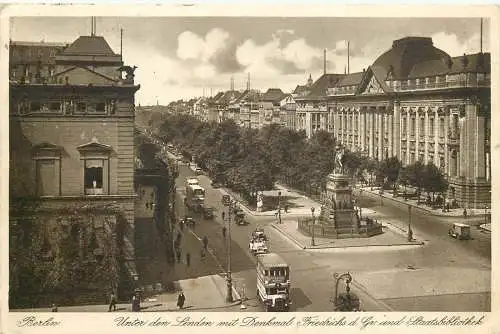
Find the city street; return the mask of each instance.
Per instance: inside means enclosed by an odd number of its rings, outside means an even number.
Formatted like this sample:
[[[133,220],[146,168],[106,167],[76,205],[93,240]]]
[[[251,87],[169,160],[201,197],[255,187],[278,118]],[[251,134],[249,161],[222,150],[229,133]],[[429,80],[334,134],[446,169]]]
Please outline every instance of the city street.
[[[250,299],[247,303],[248,309],[258,311],[263,309],[255,299],[256,284],[255,271],[255,261],[247,250],[250,233],[258,226],[263,226],[270,239],[270,250],[279,254],[291,265],[293,311],[331,311],[334,287],[333,272],[350,272],[353,276],[355,283],[366,291],[374,298],[397,311],[429,311],[438,310],[461,311],[485,311],[490,309],[490,261],[488,237],[475,230],[473,232],[474,239],[469,241],[459,241],[449,237],[447,233],[448,227],[454,219],[436,217],[414,210],[412,214],[412,227],[417,238],[423,238],[426,243],[423,247],[408,249],[383,249],[367,252],[362,249],[343,249],[303,250],[270,226],[275,220],[274,216],[257,216],[247,215],[250,224],[246,226],[232,225],[232,269],[234,286],[240,294],[245,295]],[[210,187],[210,180],[205,176],[199,176],[201,185],[206,189],[206,203],[216,208],[214,221],[204,220],[199,216],[193,216],[197,222],[195,233],[201,238],[206,235],[219,263],[224,269],[227,265],[226,245],[222,236],[222,224],[221,213],[224,209],[221,203],[221,192]],[[361,205],[376,210],[378,215],[383,215],[394,224],[398,224],[396,220],[405,217],[404,210],[386,199],[383,206],[369,196],[362,196]],[[187,166],[181,165],[179,169],[180,173],[177,182],[178,192],[182,192],[185,178],[195,173]],[[182,204],[178,209],[178,217],[184,214]],[[408,228],[400,221],[401,228]],[[182,203],[179,197],[176,203]]]

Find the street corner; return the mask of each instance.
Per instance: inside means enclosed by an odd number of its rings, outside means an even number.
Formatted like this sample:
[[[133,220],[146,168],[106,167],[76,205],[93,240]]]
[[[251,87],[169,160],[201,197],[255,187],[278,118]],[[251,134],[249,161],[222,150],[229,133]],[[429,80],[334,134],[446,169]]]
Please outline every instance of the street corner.
[[[294,235],[293,231],[293,227],[297,228],[297,222],[295,221],[284,221],[280,224],[281,223],[273,223],[269,225],[270,227],[283,237],[292,243],[292,244],[301,249],[306,249],[307,247],[303,240],[301,240]]]
[[[227,280],[222,275],[209,275],[181,281],[179,283],[181,289],[186,297],[186,306],[190,306],[191,309],[196,310],[206,310],[230,307],[241,302],[241,298],[238,292],[233,286],[231,290],[233,302],[227,302],[228,288]]]

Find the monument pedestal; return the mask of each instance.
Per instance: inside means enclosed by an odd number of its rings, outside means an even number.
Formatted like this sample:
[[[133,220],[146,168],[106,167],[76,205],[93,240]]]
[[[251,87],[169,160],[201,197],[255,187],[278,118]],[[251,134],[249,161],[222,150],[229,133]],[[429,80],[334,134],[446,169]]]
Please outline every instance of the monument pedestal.
[[[344,174],[333,173],[328,175],[326,190],[321,197],[322,207],[320,215],[315,219],[312,218],[299,220],[298,227],[300,232],[306,235],[312,235],[314,228],[314,236],[322,238],[331,238],[335,239],[369,237],[382,233],[382,229],[380,225],[375,223],[367,223],[363,224],[360,220],[359,213],[355,207],[352,197],[352,189],[349,184],[350,178]]]

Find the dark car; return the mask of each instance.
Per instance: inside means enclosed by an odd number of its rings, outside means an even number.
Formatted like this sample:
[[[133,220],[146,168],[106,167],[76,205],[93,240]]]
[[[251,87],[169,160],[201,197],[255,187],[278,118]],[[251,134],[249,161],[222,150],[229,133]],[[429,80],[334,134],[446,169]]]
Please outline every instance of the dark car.
[[[202,207],[201,207],[204,219],[213,219],[214,217],[214,208],[209,206],[204,206]]]
[[[213,181],[212,179],[211,183],[211,187],[215,188],[219,188],[223,186],[222,185],[220,182],[216,181]]]

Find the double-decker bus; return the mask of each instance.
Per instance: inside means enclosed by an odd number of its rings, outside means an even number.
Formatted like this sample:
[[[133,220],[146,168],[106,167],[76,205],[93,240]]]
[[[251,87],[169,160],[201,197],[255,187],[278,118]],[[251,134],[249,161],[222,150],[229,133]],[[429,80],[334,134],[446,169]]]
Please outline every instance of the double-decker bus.
[[[205,197],[205,189],[198,184],[191,184],[186,187],[186,192],[185,203],[188,208],[196,212],[202,211],[201,210],[201,208],[204,203]]]
[[[289,311],[291,303],[290,296],[290,268],[286,262],[276,253],[265,254],[257,255],[257,296],[265,305],[267,311]]]

